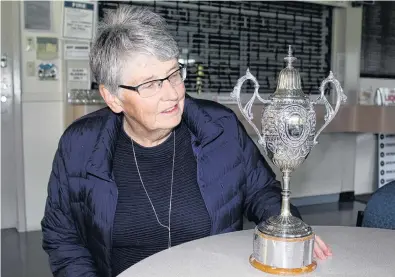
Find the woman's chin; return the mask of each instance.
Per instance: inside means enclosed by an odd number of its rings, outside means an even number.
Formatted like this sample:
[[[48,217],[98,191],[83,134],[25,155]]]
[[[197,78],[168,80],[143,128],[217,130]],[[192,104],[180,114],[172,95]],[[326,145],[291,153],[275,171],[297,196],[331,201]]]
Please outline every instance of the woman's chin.
[[[181,113],[180,115],[174,116],[170,118],[162,119],[160,123],[160,129],[172,129],[179,125],[181,121]]]

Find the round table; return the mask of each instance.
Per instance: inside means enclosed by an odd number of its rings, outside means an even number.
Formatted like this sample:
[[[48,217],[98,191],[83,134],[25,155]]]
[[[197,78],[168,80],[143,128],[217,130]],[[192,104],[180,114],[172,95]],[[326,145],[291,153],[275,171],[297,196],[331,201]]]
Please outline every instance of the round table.
[[[242,277],[251,277],[276,276],[259,271],[250,265],[248,259],[252,251],[253,230],[242,231],[213,236],[189,242],[155,254],[139,262],[122,273],[117,277],[160,277],[207,277],[211,276]],[[333,256],[323,261],[317,260],[318,265],[316,271],[300,276],[319,277],[363,277],[371,276],[378,277],[395,277],[395,231],[390,230],[355,227],[325,226],[313,226],[314,232],[330,245],[333,251]]]

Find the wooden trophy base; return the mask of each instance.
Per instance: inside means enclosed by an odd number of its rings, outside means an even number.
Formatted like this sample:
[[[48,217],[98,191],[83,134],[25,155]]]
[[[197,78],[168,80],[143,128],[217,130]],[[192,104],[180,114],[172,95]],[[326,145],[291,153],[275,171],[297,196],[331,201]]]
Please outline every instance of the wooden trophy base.
[[[304,267],[298,268],[286,269],[288,268],[279,268],[266,265],[260,263],[254,259],[251,255],[249,260],[251,265],[257,269],[264,272],[271,274],[287,276],[291,275],[296,275],[308,273],[313,271],[316,269],[317,265],[316,261],[314,261],[309,265]]]

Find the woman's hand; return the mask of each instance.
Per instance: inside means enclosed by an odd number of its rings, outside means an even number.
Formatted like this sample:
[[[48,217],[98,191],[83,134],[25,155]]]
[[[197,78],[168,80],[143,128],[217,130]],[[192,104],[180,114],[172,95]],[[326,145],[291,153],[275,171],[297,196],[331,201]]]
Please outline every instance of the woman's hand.
[[[319,236],[315,236],[314,251],[314,257],[319,259],[324,260],[329,256],[332,256],[332,251],[328,245],[324,243],[324,242]]]

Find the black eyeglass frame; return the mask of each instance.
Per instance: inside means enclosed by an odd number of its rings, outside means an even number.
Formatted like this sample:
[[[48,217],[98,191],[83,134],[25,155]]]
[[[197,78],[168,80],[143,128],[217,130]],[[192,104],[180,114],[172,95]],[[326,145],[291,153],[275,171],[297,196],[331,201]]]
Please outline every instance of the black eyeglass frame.
[[[161,83],[162,85],[164,81],[170,79],[168,78],[177,72],[182,70],[186,70],[186,66],[180,63],[179,64],[179,69],[176,70],[169,74],[167,77],[159,79],[151,80],[143,83],[136,86],[118,85],[119,88],[122,88],[130,90],[135,91],[140,94],[139,89],[138,91],[139,87],[140,87],[144,85],[152,82],[161,81]],[[185,74],[186,76],[186,71]]]

